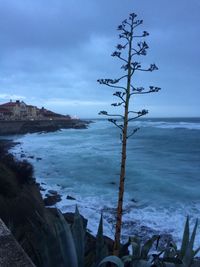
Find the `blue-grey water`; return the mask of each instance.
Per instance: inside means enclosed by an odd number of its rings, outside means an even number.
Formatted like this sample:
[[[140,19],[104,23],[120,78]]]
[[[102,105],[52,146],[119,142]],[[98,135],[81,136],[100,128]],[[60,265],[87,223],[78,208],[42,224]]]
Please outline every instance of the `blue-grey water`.
[[[200,218],[200,119],[147,119],[139,121],[130,124],[130,130],[139,126],[141,130],[128,140],[126,187],[124,211],[124,223],[123,235],[127,236],[143,231],[152,233],[156,232],[171,233],[176,240],[180,241],[183,229],[184,222],[187,215],[191,216],[191,223],[196,218]],[[31,134],[16,138],[22,143],[12,150],[19,158],[22,151],[28,157],[34,155],[34,159],[27,158],[34,165],[36,180],[46,183],[42,186],[47,190],[51,188],[57,190],[62,196],[62,201],[56,204],[63,212],[73,210],[77,203],[81,211],[88,219],[88,228],[95,233],[97,229],[97,224],[101,211],[104,210],[105,226],[105,233],[112,237],[113,232],[112,223],[113,209],[116,205],[120,164],[121,143],[118,129],[105,120],[97,120],[85,130],[69,129],[53,133]],[[76,201],[66,199],[67,194],[74,197]],[[200,244],[200,232],[197,239]],[[40,156],[43,160],[35,160]]]

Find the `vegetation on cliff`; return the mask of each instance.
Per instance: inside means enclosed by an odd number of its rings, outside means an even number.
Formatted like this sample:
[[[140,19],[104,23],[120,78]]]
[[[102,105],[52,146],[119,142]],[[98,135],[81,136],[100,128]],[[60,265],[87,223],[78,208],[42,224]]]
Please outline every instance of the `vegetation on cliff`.
[[[107,243],[108,247],[107,251],[111,253],[113,244],[111,240],[103,237],[103,232],[99,233],[96,240],[87,230],[87,221],[76,211],[75,215],[69,214],[64,214],[64,217],[56,208],[46,208],[40,193],[39,186],[34,179],[32,166],[27,161],[18,161],[6,151],[11,143],[7,141],[0,142],[0,217],[4,222],[32,260],[37,267],[68,267],[84,266],[88,267],[92,266],[95,262],[99,261],[108,254],[101,254],[101,247]]]

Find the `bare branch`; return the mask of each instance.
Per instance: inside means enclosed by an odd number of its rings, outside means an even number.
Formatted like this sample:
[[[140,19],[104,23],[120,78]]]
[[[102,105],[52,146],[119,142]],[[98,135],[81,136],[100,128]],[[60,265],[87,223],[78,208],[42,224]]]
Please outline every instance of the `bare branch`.
[[[134,24],[136,25],[132,27],[134,28],[132,29],[134,29],[143,23],[143,20],[137,20]]]
[[[112,123],[117,127],[123,131],[123,125],[119,125],[117,122],[117,120],[113,119],[108,119],[108,121]]]
[[[143,109],[143,110],[138,112],[130,111],[128,112],[132,113],[136,113],[138,115],[134,117],[133,117],[129,119],[128,118],[128,122],[134,120],[147,114],[148,114],[148,110]]]
[[[119,114],[110,114],[106,111],[101,111],[97,114],[99,115],[103,115],[113,117],[119,117],[123,119],[125,117]]]
[[[131,66],[134,71],[140,68],[141,68],[141,64],[140,63],[135,61],[136,62],[132,62],[131,65]]]
[[[101,84],[114,84],[118,83],[119,80],[117,79],[98,79],[97,82],[99,82]]]
[[[135,53],[139,53],[137,52],[139,51],[134,48],[130,49],[133,51],[135,51]]]
[[[140,38],[148,36],[149,34],[147,31],[143,31],[143,34],[141,35],[133,35],[133,38]]]
[[[121,52],[115,51],[110,55],[113,57],[117,57],[127,63],[128,63],[128,61],[122,57],[121,56]]]
[[[128,61],[120,56],[117,57],[122,60],[127,63],[128,63]]]
[[[126,90],[126,88],[121,86],[116,86],[108,84],[104,84],[106,85],[113,88]]]
[[[100,83],[98,84],[103,84],[108,86],[112,88],[121,89],[126,90],[126,88],[122,86],[112,85],[117,83],[121,80],[119,79],[123,79],[126,75],[118,79],[113,79],[115,80],[111,79],[99,79],[96,81]]]
[[[117,79],[99,79],[96,81],[100,84],[109,85],[107,84],[111,85],[112,83],[112,85],[117,83],[121,80],[127,77],[128,77],[127,73],[126,75],[124,75]],[[127,89],[121,86],[118,87],[120,88]],[[117,86],[116,88],[118,88]]]
[[[131,49],[134,51],[136,52],[131,55],[132,58],[134,55],[146,55],[147,53],[147,51],[146,51],[149,47],[145,41],[144,42],[140,42],[136,45],[139,47],[139,50],[137,50],[133,48]]]
[[[140,94],[146,94],[151,93],[158,92],[162,89],[159,87],[149,86],[149,90],[147,91],[143,91],[146,90],[142,87],[136,88],[133,89],[134,92],[129,95]]]
[[[141,92],[145,90],[145,88],[143,87],[135,87],[132,85],[130,85],[133,92]]]
[[[125,103],[125,99],[123,98],[126,93],[118,91],[112,94],[114,95],[112,96],[116,96],[120,98],[123,102],[124,103]]]
[[[139,126],[138,128],[135,128],[132,132],[132,133],[127,136],[127,139],[131,137],[133,135],[139,130],[140,130]]]
[[[122,20],[122,25],[126,26],[124,25],[126,24],[130,26],[132,25],[127,21],[127,20],[126,18],[123,22]]]
[[[128,42],[124,45],[118,44],[116,47],[120,52],[123,48],[124,50],[128,44]]]
[[[122,38],[127,40],[128,41],[129,41],[129,37],[128,36],[123,34],[119,34],[119,38],[121,39]]]
[[[125,101],[117,103],[112,103],[111,106],[118,107],[116,106],[121,106],[124,102]]]
[[[155,64],[151,64],[149,68],[148,69],[144,69],[138,68],[135,70],[144,71],[150,71],[151,72],[155,70],[158,70],[158,68]]]
[[[127,113],[131,113],[138,114],[138,112],[134,111],[130,111]]]

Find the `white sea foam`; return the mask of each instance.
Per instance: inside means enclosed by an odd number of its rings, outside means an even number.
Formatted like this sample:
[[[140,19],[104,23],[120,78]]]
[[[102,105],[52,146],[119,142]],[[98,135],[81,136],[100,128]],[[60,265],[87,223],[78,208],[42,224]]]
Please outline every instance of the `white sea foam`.
[[[181,121],[177,122],[157,121],[146,120],[142,121],[135,121],[129,124],[131,124],[140,127],[152,127],[166,129],[183,129],[196,130],[200,130],[200,123],[198,122],[187,122]]]
[[[196,141],[199,136],[199,131],[194,131],[192,136],[188,130],[200,130],[200,124],[196,122],[155,121],[149,120],[147,121],[139,121],[134,124],[148,128],[148,134],[153,130],[158,132],[158,137],[162,128],[162,137],[158,140],[154,137],[144,144],[143,138],[133,140],[134,144],[130,142],[128,171],[130,176],[134,177],[133,181],[129,179],[126,193],[124,221],[126,225],[123,232],[124,237],[136,233],[141,230],[142,226],[148,227],[151,233],[155,232],[172,234],[176,241],[180,242],[186,216],[190,215],[193,223],[196,217],[200,217],[199,184],[199,145]],[[18,139],[22,144],[13,148],[12,152],[20,159],[23,152],[28,160],[34,165],[37,181],[41,182],[46,191],[42,191],[43,197],[52,188],[62,195],[62,201],[55,205],[64,212],[74,211],[77,204],[81,212],[88,220],[88,228],[95,235],[102,210],[105,218],[104,229],[106,235],[113,237],[113,232],[111,220],[113,220],[113,209],[116,204],[116,198],[117,186],[109,184],[118,180],[118,166],[120,141],[119,135],[110,124],[105,121],[101,121],[91,125],[88,130],[66,130],[57,133],[39,134],[31,134]],[[183,134],[178,131],[170,138],[164,129],[177,129],[184,129],[184,141],[180,141]],[[74,196],[76,200],[65,199],[67,195]],[[200,233],[195,243],[200,243]],[[135,203],[130,200],[134,197],[138,201]],[[132,150],[132,146],[137,149],[136,153]],[[43,160],[35,160],[40,156]],[[30,156],[35,158],[28,158]]]

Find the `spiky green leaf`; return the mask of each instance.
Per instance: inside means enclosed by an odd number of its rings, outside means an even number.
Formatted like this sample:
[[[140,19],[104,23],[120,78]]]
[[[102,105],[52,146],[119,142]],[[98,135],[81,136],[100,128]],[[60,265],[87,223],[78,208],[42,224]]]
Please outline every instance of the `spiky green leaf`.
[[[137,258],[140,257],[141,251],[141,242],[139,238],[137,237],[131,237],[130,240],[132,247],[132,256],[133,258]]]
[[[98,230],[96,238],[96,262],[97,264],[108,255],[108,250],[104,240],[103,231],[103,215],[101,214]]]
[[[57,237],[58,241],[59,239],[60,249],[63,257],[63,261],[66,267],[78,267],[77,253],[76,252],[74,241],[72,235],[71,230],[69,226],[61,212],[58,209],[58,216],[59,220],[55,223],[55,229]]]
[[[187,249],[183,259],[183,263],[187,266],[190,266],[194,258],[194,255],[193,248],[196,235],[196,232],[198,224],[198,219],[197,219],[193,230],[192,233]]]
[[[141,253],[141,258],[143,259],[147,259],[148,255],[149,252],[152,247],[154,242],[160,238],[159,235],[154,235],[151,239],[147,240],[143,247],[142,246]]]
[[[77,206],[76,205],[76,210],[74,216],[74,222],[72,226],[72,233],[76,250],[78,259],[78,266],[80,267],[84,266],[84,261],[85,243],[85,235],[86,229],[84,229],[83,222],[82,218],[81,217]]]
[[[189,218],[187,215],[187,217],[184,229],[182,241],[180,253],[180,257],[182,260],[186,252],[189,242],[189,234],[190,236],[189,229]]]
[[[101,265],[109,262],[114,264],[118,267],[124,267],[124,264],[121,260],[121,259],[115,256],[109,256],[105,258],[99,263],[98,267],[103,266]]]

